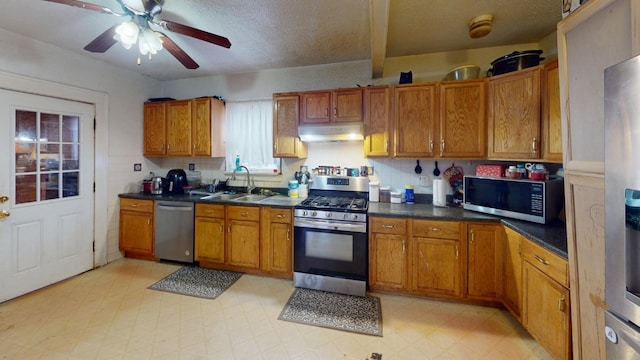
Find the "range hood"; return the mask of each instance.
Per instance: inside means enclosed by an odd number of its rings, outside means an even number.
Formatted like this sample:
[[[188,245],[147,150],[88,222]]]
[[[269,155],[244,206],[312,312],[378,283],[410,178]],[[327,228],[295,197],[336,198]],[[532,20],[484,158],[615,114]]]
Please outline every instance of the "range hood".
[[[319,142],[342,141],[361,141],[364,139],[363,132],[363,122],[348,122],[350,123],[301,125],[298,128],[298,134],[302,142]]]

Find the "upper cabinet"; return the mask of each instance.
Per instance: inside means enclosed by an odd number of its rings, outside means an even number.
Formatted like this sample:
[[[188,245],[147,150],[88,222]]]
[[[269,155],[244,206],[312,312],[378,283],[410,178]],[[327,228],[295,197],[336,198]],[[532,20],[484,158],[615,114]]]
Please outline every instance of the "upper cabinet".
[[[225,117],[224,102],[211,98],[202,98],[187,100],[175,100],[163,102],[149,102],[144,104],[144,156],[200,156],[225,157],[224,139]]]
[[[430,157],[434,156],[434,149],[437,115],[437,108],[436,95],[437,87],[435,83],[430,84],[410,85],[405,85],[394,87],[394,93],[393,97],[394,101],[392,121],[394,130],[394,150],[393,155],[396,157]]]
[[[438,144],[440,157],[449,158],[485,158],[487,154],[486,145],[486,121],[486,81],[482,80],[466,81],[445,82],[440,84],[439,139]]]
[[[363,121],[363,93],[361,88],[353,89],[340,89],[329,91],[312,91],[300,93],[301,103],[301,112],[299,120],[299,124],[317,124],[339,122],[352,122]]]
[[[369,87],[364,90],[364,126],[365,130],[364,149],[365,156],[372,157],[388,157],[390,153],[392,137],[392,131],[390,119],[391,113],[391,88],[388,86],[380,87]]]
[[[302,143],[298,135],[299,109],[299,104],[300,98],[298,94],[287,93],[289,94],[273,94],[273,156],[277,158],[306,158],[307,154],[306,144]]]
[[[546,162],[562,162],[562,140],[559,87],[558,62],[559,61],[555,60],[545,65],[543,75],[543,83],[542,122],[543,144],[542,142],[543,158]]]
[[[532,68],[493,77],[488,80],[489,88],[488,115],[488,157],[494,159],[536,159],[540,157],[540,78],[543,66],[537,66]]]

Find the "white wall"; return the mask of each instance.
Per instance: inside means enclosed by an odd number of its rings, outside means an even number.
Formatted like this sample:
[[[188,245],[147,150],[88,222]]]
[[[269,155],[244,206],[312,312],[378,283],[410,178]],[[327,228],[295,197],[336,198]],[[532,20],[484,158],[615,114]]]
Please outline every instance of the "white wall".
[[[160,95],[160,83],[156,80],[123,70],[90,58],[5,31],[0,28],[0,39],[3,49],[0,59],[0,71],[71,86],[77,88],[88,89],[105,94],[107,111],[104,119],[99,118],[98,130],[108,134],[98,134],[107,140],[100,148],[96,148],[96,157],[106,159],[106,163],[100,162],[96,163],[96,167],[108,176],[105,188],[96,189],[96,205],[98,212],[107,215],[96,218],[96,228],[107,228],[106,244],[97,244],[96,261],[99,265],[122,256],[118,250],[118,194],[129,191],[141,175],[133,172],[133,163],[143,163],[143,170],[153,165],[142,157],[142,104],[148,97],[156,97]],[[104,204],[101,199],[106,199]]]

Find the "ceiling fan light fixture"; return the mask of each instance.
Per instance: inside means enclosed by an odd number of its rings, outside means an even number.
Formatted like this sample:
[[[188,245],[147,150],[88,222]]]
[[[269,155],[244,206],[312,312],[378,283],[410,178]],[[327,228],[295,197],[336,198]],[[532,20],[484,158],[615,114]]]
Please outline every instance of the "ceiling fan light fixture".
[[[139,33],[140,31],[138,25],[132,21],[128,21],[118,26],[115,30],[116,34],[114,35],[114,39],[121,42],[121,43],[125,49],[129,49],[137,42]]]
[[[151,54],[155,54],[163,48],[161,39],[160,34],[148,28],[140,33],[138,40],[140,54],[144,55]]]
[[[469,23],[469,36],[474,39],[483,37],[489,34],[492,30],[492,26],[493,16],[490,14],[483,14],[473,18]]]

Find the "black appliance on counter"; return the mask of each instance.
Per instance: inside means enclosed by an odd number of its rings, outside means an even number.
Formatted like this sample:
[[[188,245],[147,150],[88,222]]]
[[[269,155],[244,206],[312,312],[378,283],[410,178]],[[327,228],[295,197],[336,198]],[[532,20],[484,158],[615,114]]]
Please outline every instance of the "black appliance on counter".
[[[309,197],[294,208],[294,286],[359,296],[366,296],[368,271],[368,243],[367,222],[368,196],[368,177],[314,176],[311,183]]]
[[[168,172],[166,176],[166,180],[164,184],[164,192],[172,194],[184,194],[184,187],[189,185],[188,184],[186,172],[182,169],[173,169]]]

